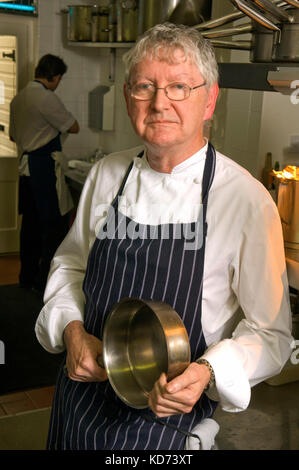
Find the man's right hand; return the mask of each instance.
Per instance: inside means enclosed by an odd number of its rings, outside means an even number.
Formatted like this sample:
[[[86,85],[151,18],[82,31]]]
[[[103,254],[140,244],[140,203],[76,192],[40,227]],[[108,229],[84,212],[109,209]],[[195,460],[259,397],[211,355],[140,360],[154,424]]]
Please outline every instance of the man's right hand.
[[[104,381],[108,379],[105,369],[98,365],[101,363],[102,355],[102,343],[99,339],[92,335],[87,333],[81,321],[73,321],[67,325],[64,331],[64,340],[67,351],[66,365],[69,378],[75,381],[86,382],[93,382]]]

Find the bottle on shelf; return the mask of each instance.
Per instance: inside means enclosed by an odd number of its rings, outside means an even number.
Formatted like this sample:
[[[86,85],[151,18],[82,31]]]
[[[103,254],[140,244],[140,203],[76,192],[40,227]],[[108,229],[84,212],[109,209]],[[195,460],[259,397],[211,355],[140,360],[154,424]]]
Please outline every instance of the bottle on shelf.
[[[272,159],[272,154],[271,152],[267,152],[265,159],[265,165],[262,172],[262,182],[264,185],[268,190],[272,189],[272,187],[274,180],[273,170]]]

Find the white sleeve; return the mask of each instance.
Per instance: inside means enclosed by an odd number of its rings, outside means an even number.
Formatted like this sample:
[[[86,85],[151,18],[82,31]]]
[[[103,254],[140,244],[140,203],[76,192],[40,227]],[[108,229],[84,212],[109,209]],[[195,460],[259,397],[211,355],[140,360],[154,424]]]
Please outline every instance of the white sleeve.
[[[224,410],[234,412],[246,409],[250,401],[251,387],[279,373],[290,356],[292,339],[291,332],[291,317],[286,269],[281,224],[277,209],[272,201],[267,201],[253,213],[244,227],[232,266],[233,270],[232,287],[244,313],[244,317],[235,328],[231,338],[224,339],[216,344],[210,345],[203,355],[211,364],[215,373],[216,385],[207,393],[211,398],[218,401]]]
[[[52,262],[44,297],[44,306],[40,313],[36,323],[35,330],[37,338],[41,345],[48,351],[52,353],[61,353],[65,348],[63,340],[63,332],[68,323],[74,320],[78,320],[83,322],[84,316],[85,297],[83,292],[82,285],[84,279],[91,240],[96,235],[91,231],[92,223],[91,207],[94,188],[94,181],[96,177],[96,167],[92,167],[83,189],[77,211],[76,218],[68,234],[56,252]]]
[[[62,133],[67,132],[70,127],[74,124],[75,120],[74,116],[68,111],[58,96],[53,92],[49,92],[46,96],[45,101],[44,99],[40,107],[40,111],[44,118],[53,128],[58,130]]]

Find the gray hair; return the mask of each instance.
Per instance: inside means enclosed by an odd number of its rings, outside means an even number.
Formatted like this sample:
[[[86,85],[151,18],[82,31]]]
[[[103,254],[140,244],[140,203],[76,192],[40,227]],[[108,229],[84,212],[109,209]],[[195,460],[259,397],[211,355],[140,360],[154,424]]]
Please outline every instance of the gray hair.
[[[218,82],[218,67],[213,47],[208,40],[204,39],[196,29],[183,25],[177,25],[170,23],[164,23],[156,25],[145,32],[137,41],[133,48],[128,51],[123,57],[125,68],[125,81],[129,81],[132,68],[147,56],[156,60],[167,61],[167,63],[176,63],[174,54],[175,50],[180,49],[184,52],[185,60],[189,60],[198,67],[201,74],[209,87]]]

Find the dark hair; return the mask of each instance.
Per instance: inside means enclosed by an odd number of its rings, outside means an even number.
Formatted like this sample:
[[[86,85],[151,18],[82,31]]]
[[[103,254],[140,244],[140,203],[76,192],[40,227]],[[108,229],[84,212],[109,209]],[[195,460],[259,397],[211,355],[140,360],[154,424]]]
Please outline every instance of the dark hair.
[[[46,78],[47,80],[52,81],[54,76],[59,75],[63,75],[67,70],[67,66],[61,58],[50,54],[46,54],[46,55],[42,57],[39,61],[37,66],[35,70],[35,78]]]

